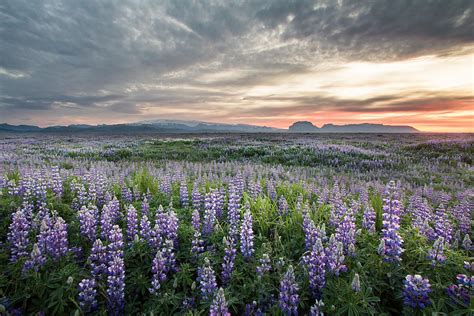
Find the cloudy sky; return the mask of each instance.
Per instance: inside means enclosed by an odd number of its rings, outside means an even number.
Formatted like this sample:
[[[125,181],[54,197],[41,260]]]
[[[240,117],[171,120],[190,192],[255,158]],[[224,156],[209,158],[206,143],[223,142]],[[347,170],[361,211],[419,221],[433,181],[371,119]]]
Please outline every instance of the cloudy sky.
[[[309,120],[317,125],[371,122],[389,124],[408,124],[425,131],[474,131],[474,0],[431,1],[387,0],[368,1],[316,0],[185,1],[181,0],[159,1],[59,1],[3,0],[0,4],[0,122],[46,125],[85,123],[118,123],[162,118],[250,124],[285,127],[297,120]]]

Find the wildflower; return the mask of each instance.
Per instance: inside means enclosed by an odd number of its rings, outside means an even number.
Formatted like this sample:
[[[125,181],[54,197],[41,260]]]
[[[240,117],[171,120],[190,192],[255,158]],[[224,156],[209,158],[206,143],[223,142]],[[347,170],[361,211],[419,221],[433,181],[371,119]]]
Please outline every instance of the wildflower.
[[[299,289],[295,279],[294,271],[292,266],[290,265],[287,271],[283,276],[280,282],[279,305],[283,313],[288,316],[298,315],[297,307],[299,301],[299,297],[297,293]]]
[[[383,208],[383,227],[382,231],[383,237],[382,236],[383,244],[383,249],[379,248],[379,252],[383,257],[385,261],[392,262],[397,262],[401,260],[400,256],[403,251],[402,246],[403,240],[398,231],[400,227],[399,223],[400,221],[399,213],[400,215],[400,209],[399,200],[392,198],[385,198]]]
[[[315,302],[313,306],[311,306],[310,311],[310,316],[324,316],[324,314],[321,310],[324,305],[324,302],[321,300],[315,300]]]
[[[268,272],[271,270],[270,259],[269,255],[266,253],[261,256],[263,257],[259,259],[259,264],[256,269],[257,274],[261,277],[267,272]]]
[[[11,246],[11,253],[10,260],[14,262],[18,261],[22,257],[28,256],[27,248],[29,244],[28,233],[29,235],[29,224],[25,214],[22,209],[18,209],[12,216],[12,221],[9,227],[8,240]]]
[[[251,257],[254,251],[253,246],[253,239],[254,237],[252,227],[252,222],[253,222],[251,213],[249,208],[248,207],[246,211],[245,211],[241,226],[241,235],[240,233],[241,240],[240,247],[241,245],[241,250],[243,257],[247,260]]]
[[[432,260],[432,265],[434,265],[438,262],[443,263],[446,259],[444,255],[444,248],[445,246],[444,239],[441,235],[435,242],[433,245],[432,249],[429,251],[428,255],[428,259]]]
[[[204,242],[201,238],[201,228],[199,211],[198,210],[194,210],[192,214],[192,225],[194,230],[192,244],[191,252],[196,256],[204,251]]]
[[[459,303],[465,306],[469,306],[471,299],[474,295],[474,276],[469,277],[463,274],[458,274],[456,278],[457,280],[457,284],[453,284],[448,287],[446,291],[448,295],[454,303]]]
[[[404,286],[403,295],[404,301],[404,305],[414,308],[424,309],[428,305],[430,304],[429,297],[428,295],[431,291],[429,280],[419,275],[407,275],[404,281],[403,280]]]
[[[125,282],[125,270],[124,261],[122,257],[114,254],[110,261],[107,272],[108,272],[107,283],[107,298],[108,308],[112,315],[120,315],[124,307],[125,302],[124,298]]]
[[[351,284],[352,290],[355,292],[360,292],[361,289],[360,278],[358,273],[355,273],[354,277]]]
[[[127,221],[127,239],[130,243],[131,242],[135,239],[135,236],[138,232],[138,218],[137,211],[133,205],[130,205],[127,210],[127,217],[126,215]]]
[[[186,181],[182,181],[180,185],[180,192],[179,190],[180,196],[180,200],[181,206],[186,207],[188,206],[189,202],[189,195]]]
[[[150,293],[152,294],[156,294],[161,287],[161,283],[165,281],[167,279],[166,272],[166,260],[161,251],[162,250],[158,250],[152,263],[152,272],[153,276],[152,280],[152,284],[151,288],[149,288]]]
[[[46,262],[46,259],[42,253],[40,247],[39,249],[38,243],[35,243],[32,252],[30,253],[30,257],[25,263],[23,269],[24,272],[33,269],[37,272],[42,265]]]
[[[364,210],[362,222],[362,227],[370,233],[375,233],[375,225],[376,215],[374,210],[372,206],[367,204]]]
[[[197,182],[195,182],[193,188],[191,196],[192,201],[192,205],[195,209],[200,210],[201,210],[202,204],[202,196],[199,190]]]
[[[91,273],[94,277],[99,279],[107,273],[107,261],[108,263],[107,254],[107,250],[100,239],[98,239],[94,242],[89,259],[91,269]]]
[[[208,258],[205,258],[204,262],[204,266],[198,268],[198,277],[199,287],[201,292],[201,296],[203,300],[208,300],[212,298],[217,289],[217,285],[216,280],[215,273]]]
[[[81,308],[84,312],[92,311],[97,307],[97,303],[96,296],[97,296],[96,283],[95,279],[83,279],[79,284],[79,290],[78,298],[79,304]]]
[[[464,249],[468,251],[471,251],[473,249],[472,244],[472,242],[469,235],[467,233],[464,237],[462,244]]]
[[[229,316],[231,315],[228,310],[227,301],[226,303],[224,291],[222,288],[218,288],[220,289],[216,292],[214,299],[210,308],[210,312],[209,315],[212,316]]]
[[[324,288],[326,280],[326,264],[327,258],[322,243],[319,238],[314,245],[310,253],[304,257],[304,261],[306,265],[309,276],[310,286],[313,296],[317,298],[320,298],[322,294],[322,289]]]
[[[446,243],[450,244],[452,240],[452,235],[453,227],[448,215],[443,205],[440,205],[435,215],[434,235],[436,237],[434,238],[443,237]]]
[[[229,238],[225,238],[224,237],[223,242],[225,246],[224,256],[222,264],[222,279],[224,284],[227,284],[229,281],[231,276],[234,269],[234,263],[236,255],[237,250],[235,248],[235,243],[231,237]]]
[[[94,241],[96,237],[97,227],[98,222],[97,220],[98,216],[98,212],[97,207],[93,205],[89,205],[89,207],[83,206],[81,208],[78,212],[78,216],[79,220],[81,234],[85,237],[90,241]]]
[[[342,272],[347,271],[347,267],[344,263],[345,258],[343,250],[343,246],[341,242],[336,241],[335,236],[331,235],[329,242],[326,249],[326,265],[329,272],[337,276]]]

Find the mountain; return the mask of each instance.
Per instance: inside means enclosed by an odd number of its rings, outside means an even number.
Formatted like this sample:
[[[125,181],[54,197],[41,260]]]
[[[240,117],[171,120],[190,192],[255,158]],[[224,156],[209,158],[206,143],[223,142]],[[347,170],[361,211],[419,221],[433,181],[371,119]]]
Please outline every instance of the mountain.
[[[4,131],[13,132],[36,132],[41,130],[41,128],[37,127],[38,126],[24,125],[16,125],[4,124],[0,124],[0,132]]]
[[[327,124],[324,125],[320,128],[307,121],[299,121],[292,124],[289,128],[289,132],[297,132],[312,133],[316,132],[321,133],[418,133],[419,131],[411,126],[395,125],[373,124],[369,123],[341,125]]]
[[[363,123],[361,124],[352,124],[342,125],[326,124],[320,129],[322,132],[351,133],[418,133],[419,131],[411,126],[399,125],[389,125],[379,124]]]
[[[161,120],[156,120],[152,121],[145,121],[126,124],[98,125],[81,125],[53,126],[42,128],[36,126],[0,124],[0,132],[35,132],[66,133],[83,132],[106,133],[126,134],[141,133],[228,133],[232,132],[239,133],[262,133],[283,132],[287,130],[263,126],[259,126],[242,124],[226,124],[195,121]]]
[[[411,126],[401,126],[365,123],[361,124],[336,125],[332,124],[326,124],[320,128],[307,121],[299,121],[294,123],[287,129],[281,129],[269,127],[243,124],[229,124],[194,121],[164,120],[154,120],[152,121],[144,121],[126,124],[98,125],[85,125],[53,126],[42,128],[36,126],[26,125],[20,125],[0,124],[0,132],[9,132],[14,133],[25,132],[58,133],[109,133],[113,134],[156,133],[267,133],[284,132],[307,133],[415,133],[420,132]]]
[[[299,121],[294,123],[289,127],[289,131],[292,132],[301,132],[305,133],[318,132],[319,130],[319,128],[308,121]]]

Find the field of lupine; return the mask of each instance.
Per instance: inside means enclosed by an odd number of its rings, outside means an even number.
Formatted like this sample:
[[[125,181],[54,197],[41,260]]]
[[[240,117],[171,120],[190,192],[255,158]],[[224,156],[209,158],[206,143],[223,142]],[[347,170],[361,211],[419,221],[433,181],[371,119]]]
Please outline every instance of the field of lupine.
[[[0,135],[0,315],[134,315],[142,313],[149,315],[421,315],[439,312],[468,316],[474,309],[474,266],[472,238],[472,211],[474,207],[474,135],[207,135],[135,136],[73,135]]]

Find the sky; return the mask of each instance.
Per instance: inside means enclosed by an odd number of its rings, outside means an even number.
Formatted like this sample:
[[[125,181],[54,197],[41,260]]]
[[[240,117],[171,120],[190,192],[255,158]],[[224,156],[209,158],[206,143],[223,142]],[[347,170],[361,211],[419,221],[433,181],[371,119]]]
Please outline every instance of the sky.
[[[3,0],[0,4],[0,122],[43,126],[77,124],[112,124],[154,119],[198,120],[211,122],[252,124],[285,128],[295,121],[306,120],[316,124],[380,123],[394,125],[410,125],[422,131],[443,132],[474,132],[474,0],[431,1],[389,0],[365,1],[321,0],[239,0],[101,1]]]

